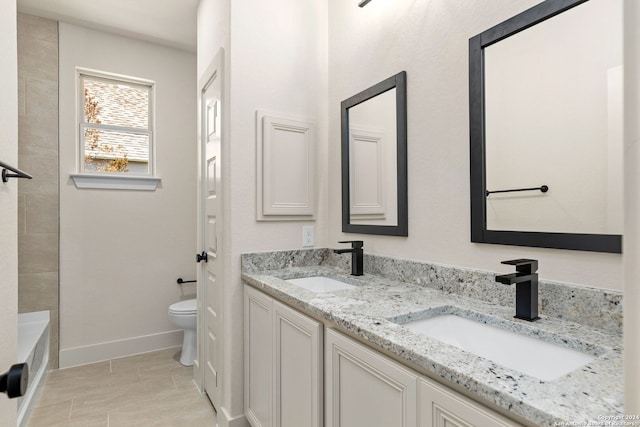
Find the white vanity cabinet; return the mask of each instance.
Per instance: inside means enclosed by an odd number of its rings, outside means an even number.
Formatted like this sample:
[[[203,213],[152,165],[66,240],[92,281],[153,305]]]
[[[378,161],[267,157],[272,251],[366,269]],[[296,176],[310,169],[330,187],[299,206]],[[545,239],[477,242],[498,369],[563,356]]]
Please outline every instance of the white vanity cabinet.
[[[245,415],[253,427],[510,427],[519,425],[494,411],[449,388],[411,370],[400,363],[335,330],[326,328],[323,341],[323,324],[277,301],[256,289],[245,284],[244,295],[244,327]]]
[[[497,413],[444,386],[426,378],[420,378],[419,383],[419,427],[512,427],[520,425],[503,417]]]
[[[325,337],[325,385],[326,389],[325,412],[326,427],[417,427],[417,376],[396,362],[331,329],[327,329]]]
[[[333,330],[327,329],[325,336],[325,383],[326,387],[325,416],[327,427],[473,427],[513,427],[518,425],[490,409],[428,378],[415,374],[399,363]]]
[[[278,302],[269,296],[255,289],[245,285],[244,299],[245,415],[253,427],[321,427],[323,418],[322,393],[322,324],[309,317]]]

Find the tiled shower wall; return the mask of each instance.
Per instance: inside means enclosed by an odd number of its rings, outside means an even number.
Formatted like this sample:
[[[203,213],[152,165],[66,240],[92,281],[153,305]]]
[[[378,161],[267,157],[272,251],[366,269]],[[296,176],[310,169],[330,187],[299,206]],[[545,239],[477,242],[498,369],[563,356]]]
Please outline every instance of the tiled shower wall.
[[[33,180],[19,179],[18,214],[18,244],[19,248],[18,261],[19,274],[18,279],[19,313],[46,310],[50,310],[51,326],[50,369],[58,368],[59,330],[59,272],[58,249],[59,245],[58,196],[58,25],[56,21],[18,13],[18,75],[19,97],[19,168],[31,174]]]

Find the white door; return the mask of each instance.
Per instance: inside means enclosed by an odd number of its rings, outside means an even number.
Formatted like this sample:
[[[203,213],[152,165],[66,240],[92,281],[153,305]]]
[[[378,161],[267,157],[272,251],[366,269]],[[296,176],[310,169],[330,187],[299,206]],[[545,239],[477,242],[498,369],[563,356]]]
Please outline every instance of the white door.
[[[209,67],[200,86],[200,181],[199,210],[200,214],[198,230],[201,253],[199,257],[207,262],[200,262],[199,279],[201,328],[199,335],[201,350],[199,354],[204,372],[203,387],[216,409],[220,408],[221,400],[221,330],[221,311],[223,254],[221,250],[223,237],[222,220],[221,146],[222,142],[221,118],[222,114],[221,80],[222,76],[222,51],[220,51]]]
[[[0,182],[0,250],[0,374],[4,373],[16,362],[17,308],[17,196],[18,179],[11,179],[6,183]],[[17,57],[16,1],[1,1],[0,6],[0,50],[3,56],[0,62],[0,130],[0,160],[17,167],[18,140]],[[8,400],[5,394],[0,393],[0,426],[16,426],[16,399]]]

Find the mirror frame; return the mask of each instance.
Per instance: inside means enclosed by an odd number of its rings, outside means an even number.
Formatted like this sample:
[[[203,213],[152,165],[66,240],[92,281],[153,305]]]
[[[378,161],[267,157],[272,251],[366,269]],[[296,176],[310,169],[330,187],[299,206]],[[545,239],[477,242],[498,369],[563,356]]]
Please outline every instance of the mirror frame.
[[[406,72],[403,71],[341,102],[341,154],[342,176],[342,231],[348,233],[355,233],[400,236],[408,236],[407,154],[407,112],[406,89]],[[350,163],[349,144],[349,109],[370,99],[395,88],[396,90],[396,123],[397,167],[397,225],[350,224],[350,208],[349,167]]]
[[[589,0],[547,0],[469,39],[469,97],[470,119],[470,185],[471,207],[471,242],[589,251],[613,253],[622,253],[622,235],[600,234],[488,230],[486,210],[486,168],[485,111],[484,62],[484,48],[581,4]]]

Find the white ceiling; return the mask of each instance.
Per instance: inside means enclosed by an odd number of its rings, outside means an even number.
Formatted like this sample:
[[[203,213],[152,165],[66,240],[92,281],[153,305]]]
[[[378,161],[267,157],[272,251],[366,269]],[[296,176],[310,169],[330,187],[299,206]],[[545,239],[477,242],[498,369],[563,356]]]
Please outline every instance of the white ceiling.
[[[198,0],[17,0],[18,10],[22,12],[120,34],[182,49],[195,52],[196,48],[196,12]]]

